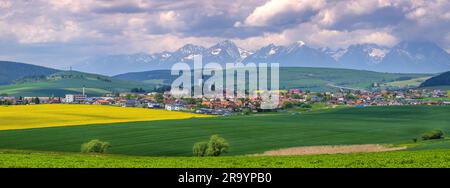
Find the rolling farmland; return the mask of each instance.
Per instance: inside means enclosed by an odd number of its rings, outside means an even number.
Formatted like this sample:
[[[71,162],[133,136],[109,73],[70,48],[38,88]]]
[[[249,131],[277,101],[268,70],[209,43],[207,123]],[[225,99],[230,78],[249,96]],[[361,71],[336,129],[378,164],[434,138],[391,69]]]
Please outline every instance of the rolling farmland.
[[[98,139],[110,142],[113,146],[108,152],[112,154],[138,155],[145,156],[192,156],[192,145],[197,142],[205,140],[212,134],[219,134],[228,140],[230,144],[230,151],[225,155],[240,155],[260,153],[270,150],[302,146],[368,144],[386,144],[409,143],[426,131],[434,129],[442,129],[447,135],[450,128],[450,106],[399,106],[395,107],[376,107],[335,109],[294,115],[287,113],[276,113],[260,114],[252,116],[239,116],[174,120],[113,123],[98,125],[88,125],[64,127],[57,127],[23,130],[12,130],[0,131],[0,149],[16,149],[69,152],[79,152],[81,144],[92,139]],[[448,148],[445,143],[432,148]]]

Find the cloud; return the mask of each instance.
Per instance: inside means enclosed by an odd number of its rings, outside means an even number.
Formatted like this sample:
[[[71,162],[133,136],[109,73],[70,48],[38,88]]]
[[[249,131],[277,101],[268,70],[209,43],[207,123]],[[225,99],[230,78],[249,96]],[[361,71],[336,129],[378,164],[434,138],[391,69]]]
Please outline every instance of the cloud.
[[[312,45],[324,47],[344,47],[352,44],[363,43],[373,43],[390,46],[402,40],[428,40],[437,43],[442,46],[448,46],[448,42],[442,42],[446,32],[450,30],[449,19],[450,2],[441,0],[428,1],[374,0],[355,0],[341,1],[337,0],[321,1],[304,1],[300,0],[286,1],[281,1],[271,0],[264,4],[255,8],[253,12],[246,17],[243,22],[239,21],[235,23],[234,27],[256,27],[271,32],[262,36],[257,36],[247,39],[254,41],[255,38],[272,38],[266,36],[285,36],[276,38],[286,39],[291,42],[298,40],[308,41]],[[271,41],[275,43],[286,43],[281,41]],[[271,29],[274,27],[279,29]]]
[[[65,21],[61,23],[57,24],[52,23],[48,18],[42,17],[38,17],[32,20],[33,24],[25,23],[7,23],[9,24],[2,23],[0,24],[2,28],[11,28],[9,29],[3,29],[2,33],[6,35],[15,37],[19,43],[37,43],[56,42],[54,41],[62,42],[66,42],[81,35],[83,31],[77,23],[69,20]]]
[[[12,4],[12,3],[8,1],[0,1],[0,8],[3,9],[10,8]]]
[[[89,7],[88,5],[92,4],[92,1],[88,0],[51,0],[48,2],[51,9],[56,10],[66,10],[72,12],[77,12],[88,9]]]
[[[208,46],[225,39],[231,39],[243,47],[253,50],[271,43],[285,45],[300,40],[305,41],[309,46],[339,48],[358,43],[373,43],[390,46],[404,40],[424,40],[434,42],[446,49],[450,49],[450,2],[446,0],[418,0],[414,1],[394,0],[251,0],[244,1],[236,0],[223,1],[193,0],[178,1],[174,0],[157,1],[155,0],[41,0],[26,1],[2,0],[0,4],[0,43],[4,46],[10,46],[8,50],[0,51],[0,57],[24,58],[28,61],[36,57],[34,61],[40,62],[44,53],[53,54],[44,60],[71,58],[67,62],[73,61],[77,58],[98,54],[131,53],[140,52],[158,52],[175,49],[187,43],[191,43]]]
[[[181,17],[180,13],[178,13],[174,11],[164,11],[159,14],[159,25],[163,28],[164,28],[174,31],[172,30],[176,30],[179,28],[185,28],[185,22],[179,18]]]
[[[261,36],[253,37],[242,40],[237,40],[239,45],[240,44],[251,49],[258,48],[272,43],[279,45],[288,45],[300,40],[306,42],[308,46],[317,47],[328,47],[337,49],[338,48],[346,47],[353,44],[372,43],[384,46],[392,46],[399,42],[399,39],[392,35],[390,29],[378,30],[363,29],[351,31],[344,31],[329,29],[324,29],[317,25],[309,23],[304,23],[294,28],[287,29],[280,33],[266,33]]]
[[[311,12],[320,9],[324,4],[324,0],[271,0],[263,5],[258,7],[246,18],[244,23],[248,26],[270,26],[283,24],[290,23],[299,19],[307,17]],[[303,19],[300,21],[304,21]]]

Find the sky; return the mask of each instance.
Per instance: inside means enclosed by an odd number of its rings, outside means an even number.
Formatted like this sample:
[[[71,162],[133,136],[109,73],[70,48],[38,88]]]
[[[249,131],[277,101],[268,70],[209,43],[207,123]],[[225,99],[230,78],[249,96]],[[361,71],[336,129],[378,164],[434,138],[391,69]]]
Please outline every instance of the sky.
[[[88,56],[113,54],[150,53],[175,50],[185,44],[190,43],[207,47],[224,40],[231,40],[241,47],[250,50],[255,50],[269,44],[286,45],[300,40],[312,47],[328,47],[333,49],[344,48],[352,44],[371,43],[390,47],[401,41],[431,41],[450,52],[450,1],[446,0],[282,0],[178,0],[44,0],[0,0],[0,60],[11,60],[53,67],[62,68],[81,61]]]

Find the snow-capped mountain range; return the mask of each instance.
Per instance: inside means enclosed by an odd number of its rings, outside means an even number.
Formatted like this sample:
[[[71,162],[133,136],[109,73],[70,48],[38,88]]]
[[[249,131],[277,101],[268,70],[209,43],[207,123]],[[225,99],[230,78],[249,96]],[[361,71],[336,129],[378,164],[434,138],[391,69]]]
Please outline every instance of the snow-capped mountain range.
[[[74,69],[82,71],[107,75],[113,75],[131,72],[138,72],[152,70],[170,69],[172,65],[178,62],[192,63],[194,55],[203,55],[203,62],[231,63],[235,62],[250,63],[248,62],[260,63],[280,63],[280,66],[289,67],[322,67],[343,68],[378,71],[380,72],[425,73],[433,73],[442,72],[450,70],[450,54],[435,44],[428,42],[402,42],[391,48],[381,46],[374,44],[362,44],[352,45],[347,48],[334,50],[327,48],[313,48],[301,41],[285,46],[279,46],[271,44],[254,51],[247,50],[240,48],[231,41],[226,40],[207,48],[191,44],[187,44],[173,52],[164,52],[152,54],[139,53],[135,54],[98,56],[90,57],[84,61],[73,66]]]

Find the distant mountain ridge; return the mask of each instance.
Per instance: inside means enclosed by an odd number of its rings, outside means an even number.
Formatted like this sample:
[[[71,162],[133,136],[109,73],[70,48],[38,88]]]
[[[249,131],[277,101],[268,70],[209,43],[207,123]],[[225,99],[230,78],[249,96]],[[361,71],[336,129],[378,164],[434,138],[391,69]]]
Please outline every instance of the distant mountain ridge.
[[[440,73],[445,71],[449,71],[450,63],[450,55],[444,50],[435,44],[427,42],[402,42],[390,49],[389,53],[387,53],[383,60],[374,70],[377,71],[381,71],[390,70],[394,72],[427,72]]]
[[[15,80],[30,76],[46,76],[57,72],[61,70],[59,70],[40,66],[22,63],[7,61],[0,61],[0,85],[9,84],[13,83]]]
[[[335,68],[340,67],[339,65],[332,57],[320,50],[308,47],[304,42],[300,41],[295,43],[287,46],[276,46],[272,44],[257,51],[253,54],[244,59],[243,58],[243,63],[257,62],[260,63],[280,63],[281,66],[288,67],[330,67]]]
[[[372,70],[377,69],[378,64],[380,64],[383,60],[383,59],[389,51],[389,48],[379,46],[374,44],[359,44],[357,45],[352,45],[345,49],[341,49],[334,51],[329,52],[336,61],[340,62],[341,66],[346,67],[351,67],[354,69],[361,69]],[[392,72],[390,71],[384,71],[387,72]]]
[[[103,55],[90,57],[83,62],[73,66],[74,69],[82,71],[107,75],[115,75],[130,72],[139,72],[153,70],[159,70],[170,69],[172,65],[178,62],[192,63],[194,55],[203,55],[203,62],[231,63],[236,62],[250,63],[251,62],[259,63],[263,62],[272,63],[279,63],[283,67],[314,67],[343,68],[383,72],[400,73],[437,73],[450,70],[450,54],[435,44],[428,42],[402,42],[390,48],[373,44],[362,44],[352,45],[347,48],[334,50],[327,48],[312,48],[302,41],[298,41],[290,45],[282,46],[271,44],[254,51],[246,50],[239,47],[230,40],[226,40],[208,48],[191,44],[187,44],[173,52],[164,52],[152,54],[141,53],[125,55]]]

